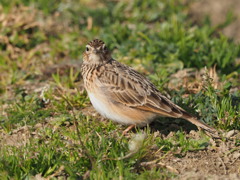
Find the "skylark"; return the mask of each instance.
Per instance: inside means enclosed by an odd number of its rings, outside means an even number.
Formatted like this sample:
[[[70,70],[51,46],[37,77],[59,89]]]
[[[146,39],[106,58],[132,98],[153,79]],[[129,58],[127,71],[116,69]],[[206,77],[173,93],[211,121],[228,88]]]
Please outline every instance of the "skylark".
[[[128,129],[125,132],[136,126],[144,126],[152,122],[156,118],[160,116],[164,117],[181,118],[185,119],[197,126],[197,127],[205,130],[213,134],[217,133],[215,129],[200,121],[180,107],[172,102],[166,97],[145,77],[133,69],[115,60],[111,57],[111,53],[103,41],[96,39],[87,44],[85,52],[83,54],[83,63],[81,69],[85,87],[91,102],[94,107],[102,116],[122,124],[130,125]]]

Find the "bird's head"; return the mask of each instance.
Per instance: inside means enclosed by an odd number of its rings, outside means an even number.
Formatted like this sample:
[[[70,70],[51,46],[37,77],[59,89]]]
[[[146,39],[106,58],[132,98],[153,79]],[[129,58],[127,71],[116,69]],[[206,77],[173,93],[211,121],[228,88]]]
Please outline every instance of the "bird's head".
[[[98,39],[95,39],[91,41],[86,45],[86,49],[84,53],[83,54],[83,59],[84,63],[99,64],[101,64],[109,61],[110,59],[111,61],[111,53],[103,41]]]

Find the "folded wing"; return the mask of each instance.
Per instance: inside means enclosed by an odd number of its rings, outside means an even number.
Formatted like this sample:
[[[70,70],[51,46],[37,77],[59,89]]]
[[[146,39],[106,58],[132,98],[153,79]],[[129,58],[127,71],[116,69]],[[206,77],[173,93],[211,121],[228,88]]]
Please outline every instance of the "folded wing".
[[[185,112],[183,109],[173,103],[159,92],[153,84],[149,80],[139,73],[132,69],[121,64],[116,61],[111,62],[116,63],[114,67],[118,67],[114,69],[108,69],[101,74],[98,78],[99,82],[100,89],[110,96],[117,102],[125,105],[131,107],[136,108],[147,111],[154,112],[162,116],[173,117],[177,118],[182,117]],[[120,69],[118,66],[121,66]],[[121,72],[118,71],[121,70]]]

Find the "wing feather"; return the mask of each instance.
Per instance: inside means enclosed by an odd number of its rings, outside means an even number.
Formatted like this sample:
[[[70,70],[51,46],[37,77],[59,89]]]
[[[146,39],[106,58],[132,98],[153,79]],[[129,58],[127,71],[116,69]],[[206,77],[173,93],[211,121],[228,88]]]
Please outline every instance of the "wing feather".
[[[127,106],[141,109],[147,111],[158,113],[164,116],[177,117],[181,117],[183,114],[182,109],[175,105],[158,91],[152,83],[146,78],[139,73],[132,69],[121,64],[116,61],[111,62],[116,64],[110,68],[113,69],[107,69],[102,75],[98,77],[99,84],[98,84],[101,89],[107,94],[113,98],[116,102],[121,103]],[[113,67],[118,67],[116,68],[111,68]],[[118,70],[121,69],[121,72]]]

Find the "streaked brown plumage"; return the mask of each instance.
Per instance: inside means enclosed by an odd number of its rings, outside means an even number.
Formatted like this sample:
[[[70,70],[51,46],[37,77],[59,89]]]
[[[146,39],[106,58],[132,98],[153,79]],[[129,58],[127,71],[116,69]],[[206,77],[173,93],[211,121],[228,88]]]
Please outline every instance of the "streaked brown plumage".
[[[211,133],[216,133],[215,129],[200,121],[180,107],[173,103],[167,98],[161,94],[159,90],[145,77],[133,69],[113,59],[110,52],[106,47],[103,41],[96,39],[90,42],[89,42],[83,55],[83,63],[81,69],[85,87],[92,103],[96,110],[103,116],[123,124],[142,126],[148,124],[156,118],[156,117],[161,116],[185,119],[199,127]]]

